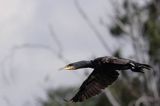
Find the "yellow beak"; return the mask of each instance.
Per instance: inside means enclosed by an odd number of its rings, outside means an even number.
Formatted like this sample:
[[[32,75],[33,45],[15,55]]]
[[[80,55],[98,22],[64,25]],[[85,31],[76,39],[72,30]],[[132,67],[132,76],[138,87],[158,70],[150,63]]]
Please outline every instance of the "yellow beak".
[[[77,69],[73,66],[65,66],[64,69],[67,70],[74,70]]]

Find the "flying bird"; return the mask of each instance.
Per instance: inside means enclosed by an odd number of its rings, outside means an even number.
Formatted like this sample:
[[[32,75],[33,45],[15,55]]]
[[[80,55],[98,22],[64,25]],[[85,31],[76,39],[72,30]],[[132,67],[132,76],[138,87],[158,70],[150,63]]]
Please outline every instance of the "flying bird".
[[[93,70],[91,74],[89,76],[82,84],[79,89],[79,90],[75,96],[71,99],[68,101],[75,102],[81,102],[85,100],[102,92],[102,90],[106,88],[106,87],[110,85],[115,81],[116,81],[119,75],[118,71],[124,70],[128,70],[129,69],[134,72],[137,72],[144,73],[144,69],[150,70],[151,68],[151,66],[146,64],[139,63],[132,60],[121,58],[105,56],[106,57],[100,57],[93,60],[87,61],[80,61],[72,63],[69,64],[64,67],[64,69],[69,70],[74,70],[82,68],[92,68]]]

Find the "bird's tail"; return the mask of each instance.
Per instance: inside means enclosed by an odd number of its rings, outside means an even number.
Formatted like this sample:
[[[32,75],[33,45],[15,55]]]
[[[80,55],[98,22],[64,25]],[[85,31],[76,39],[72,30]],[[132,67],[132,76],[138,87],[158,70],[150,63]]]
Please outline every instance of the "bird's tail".
[[[151,66],[147,64],[135,63],[131,62],[130,64],[131,66],[131,70],[135,72],[145,73],[144,72],[145,69],[150,70],[153,68]]]

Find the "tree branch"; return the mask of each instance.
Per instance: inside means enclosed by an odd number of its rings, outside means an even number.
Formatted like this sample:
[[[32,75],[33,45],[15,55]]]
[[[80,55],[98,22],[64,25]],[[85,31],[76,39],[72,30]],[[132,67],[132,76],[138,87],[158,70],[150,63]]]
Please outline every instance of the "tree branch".
[[[104,39],[101,34],[96,27],[91,21],[85,12],[80,5],[78,1],[79,0],[74,0],[75,5],[78,11],[82,17],[86,22],[88,25],[92,30],[95,34],[95,35],[99,41],[105,49],[111,56],[112,52],[112,51]]]

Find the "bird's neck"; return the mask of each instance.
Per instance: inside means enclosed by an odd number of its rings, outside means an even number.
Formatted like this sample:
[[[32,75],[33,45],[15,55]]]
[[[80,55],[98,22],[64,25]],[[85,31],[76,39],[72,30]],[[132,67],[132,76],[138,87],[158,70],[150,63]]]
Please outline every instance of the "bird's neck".
[[[76,65],[78,69],[81,68],[93,68],[92,62],[90,61],[80,61],[74,64],[76,64],[75,67]]]

